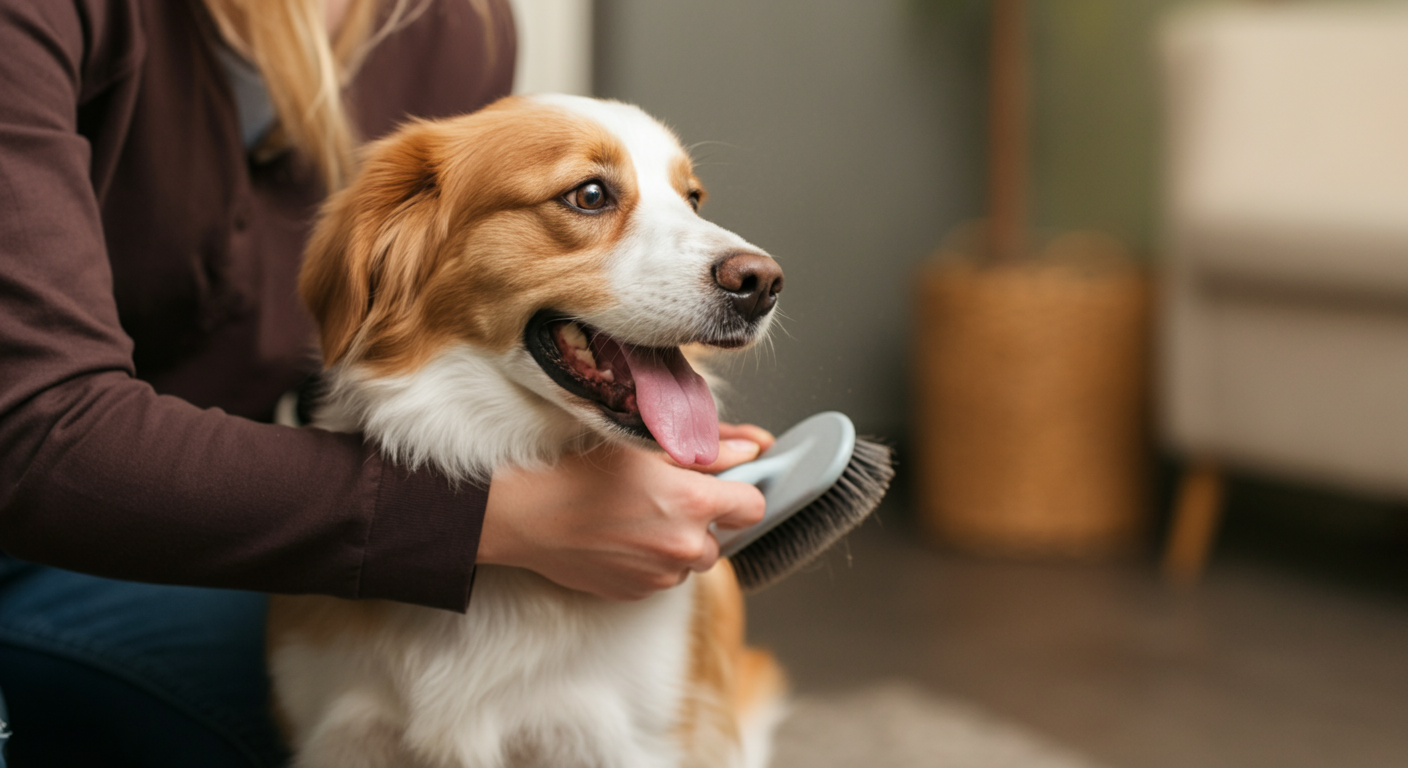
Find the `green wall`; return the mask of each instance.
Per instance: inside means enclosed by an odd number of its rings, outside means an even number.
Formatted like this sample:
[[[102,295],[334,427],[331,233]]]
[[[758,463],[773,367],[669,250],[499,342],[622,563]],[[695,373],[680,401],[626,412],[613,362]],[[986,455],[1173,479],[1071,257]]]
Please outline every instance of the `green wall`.
[[[1140,253],[1149,254],[1158,250],[1160,138],[1160,92],[1155,41],[1158,17],[1174,6],[1186,4],[1186,0],[1031,0],[1033,57],[1032,216],[1038,231],[1055,232],[1096,227],[1121,237]]]

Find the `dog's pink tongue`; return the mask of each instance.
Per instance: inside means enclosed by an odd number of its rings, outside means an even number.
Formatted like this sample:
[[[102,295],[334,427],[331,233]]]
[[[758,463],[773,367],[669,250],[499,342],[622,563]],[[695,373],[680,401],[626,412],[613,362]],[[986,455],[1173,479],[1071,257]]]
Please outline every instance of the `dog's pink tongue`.
[[[637,402],[642,418],[654,438],[673,459],[683,465],[706,465],[715,462],[718,454],[718,424],[715,404],[705,380],[694,371],[678,349],[655,349],[635,348],[623,344],[635,383]]]

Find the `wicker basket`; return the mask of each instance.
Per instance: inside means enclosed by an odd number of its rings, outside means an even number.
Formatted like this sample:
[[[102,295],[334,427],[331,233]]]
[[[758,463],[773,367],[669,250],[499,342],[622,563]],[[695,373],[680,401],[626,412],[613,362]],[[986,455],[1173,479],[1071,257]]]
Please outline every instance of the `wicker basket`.
[[[1002,555],[1091,558],[1127,552],[1138,543],[1146,519],[1149,454],[1147,431],[1150,289],[1147,277],[1126,259],[1111,258],[1107,239],[1068,237],[1053,244],[1042,259],[1015,267],[983,268],[949,252],[922,274],[919,287],[916,336],[916,458],[921,520],[942,542],[965,550]]]

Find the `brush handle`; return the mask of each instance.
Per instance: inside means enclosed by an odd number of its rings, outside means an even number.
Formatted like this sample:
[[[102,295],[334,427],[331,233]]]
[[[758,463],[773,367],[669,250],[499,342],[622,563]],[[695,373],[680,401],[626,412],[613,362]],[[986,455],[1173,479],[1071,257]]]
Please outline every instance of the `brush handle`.
[[[768,481],[786,471],[795,465],[801,453],[798,449],[776,455],[768,455],[736,466],[717,474],[717,478],[722,480],[747,483],[758,487],[766,492],[763,487]]]
[[[756,487],[767,497],[770,483],[792,470],[806,451],[806,445],[775,455],[770,455],[736,466],[716,475],[721,480],[747,483]],[[769,529],[789,512],[785,507],[768,504],[763,518],[760,522],[746,528],[721,530],[712,525],[710,529],[720,544],[721,556],[731,556],[755,537],[743,538],[756,531],[760,534]],[[729,547],[737,541],[737,547]]]
[[[747,528],[723,530],[711,525],[710,529],[717,539],[723,556],[732,556],[826,492],[837,482],[849,461],[855,446],[855,428],[847,417],[837,412],[822,412],[806,419],[784,433],[770,449],[757,459],[722,472],[717,477],[723,480],[749,483],[760,489],[766,500],[765,515],[761,521]]]

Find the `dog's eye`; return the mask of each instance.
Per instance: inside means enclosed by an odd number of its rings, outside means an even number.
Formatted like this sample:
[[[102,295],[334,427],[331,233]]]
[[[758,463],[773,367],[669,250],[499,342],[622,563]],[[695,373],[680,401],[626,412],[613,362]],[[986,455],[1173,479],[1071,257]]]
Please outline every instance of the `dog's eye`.
[[[694,211],[698,213],[702,198],[702,194],[698,190],[694,190],[688,193],[687,199],[689,204]]]
[[[607,194],[603,185],[597,182],[588,182],[569,192],[567,198],[568,203],[577,208],[588,211],[595,211],[604,208],[608,200]]]

